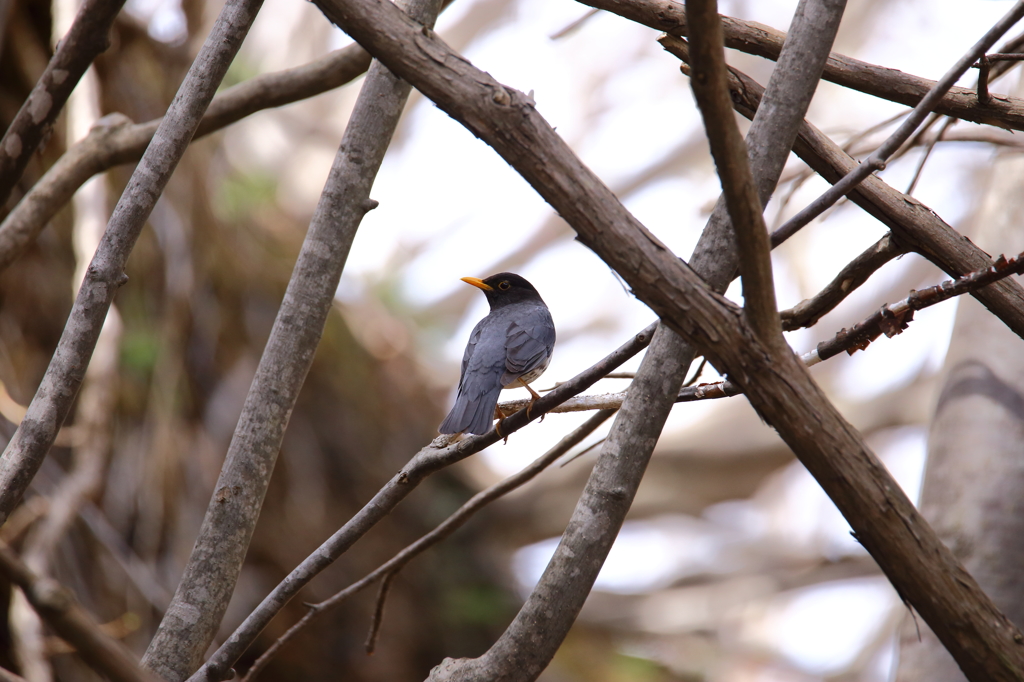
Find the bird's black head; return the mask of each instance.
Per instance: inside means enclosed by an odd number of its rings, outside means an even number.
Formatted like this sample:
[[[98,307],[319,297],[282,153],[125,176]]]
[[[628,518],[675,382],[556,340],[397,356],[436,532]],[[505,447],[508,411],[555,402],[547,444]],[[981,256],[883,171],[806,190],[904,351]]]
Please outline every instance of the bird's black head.
[[[466,277],[461,280],[479,288],[483,291],[492,310],[517,302],[528,301],[544,303],[536,289],[525,279],[517,274],[505,272],[493,275],[482,280],[477,278]]]

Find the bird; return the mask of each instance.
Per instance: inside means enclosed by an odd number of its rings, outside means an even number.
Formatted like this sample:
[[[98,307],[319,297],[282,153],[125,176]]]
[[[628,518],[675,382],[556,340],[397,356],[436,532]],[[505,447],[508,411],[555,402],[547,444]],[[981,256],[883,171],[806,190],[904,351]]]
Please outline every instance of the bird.
[[[452,409],[438,429],[443,434],[471,433],[484,434],[491,429],[500,392],[505,388],[525,387],[532,394],[528,410],[540,396],[527,385],[540,376],[549,365],[556,336],[554,324],[548,307],[532,284],[518,274],[504,272],[482,279],[467,276],[461,280],[482,290],[490,306],[490,312],[473,329],[464,353],[456,400]]]

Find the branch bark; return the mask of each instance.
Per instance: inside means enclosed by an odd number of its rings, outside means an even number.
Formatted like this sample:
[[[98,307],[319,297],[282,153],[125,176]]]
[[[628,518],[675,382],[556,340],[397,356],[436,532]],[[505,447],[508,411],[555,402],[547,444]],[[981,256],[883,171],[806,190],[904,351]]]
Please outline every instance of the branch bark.
[[[690,344],[663,324],[622,404],[640,408],[624,410],[618,415],[585,490],[551,562],[516,619],[494,646],[480,659],[446,660],[431,673],[431,680],[534,680],[551,660],[578,615],[623,520],[674,399],[695,353]],[[809,57],[809,69],[777,70],[770,85],[777,110],[767,106],[751,131],[751,148],[756,150],[759,183],[770,197],[794,136],[820,75],[813,67],[816,53],[827,54],[842,12],[842,3],[826,7],[827,3],[801,1],[794,19],[794,40],[786,46],[784,57],[800,63]],[[694,256],[695,266],[719,292],[725,290],[735,273],[735,243],[725,211],[721,209],[704,230]],[[767,304],[775,321],[766,323],[778,330],[778,316],[774,309],[774,291],[769,291]],[[763,256],[768,257],[767,233],[762,225]],[[724,248],[708,249],[708,243],[725,241]],[[754,195],[753,211],[760,220],[760,208]],[[601,491],[612,491],[602,500]],[[741,141],[738,150],[745,157]]]
[[[257,660],[243,678],[243,682],[251,682],[279,650],[283,646],[319,616],[330,611],[344,601],[383,577],[394,575],[418,555],[447,538],[485,506],[528,482],[583,440],[617,411],[617,407],[609,409],[600,410],[563,438],[543,455],[522,470],[498,483],[476,494],[443,522],[366,576],[324,601],[310,606],[310,611],[279,638]]]
[[[15,118],[0,141],[0,206],[4,205],[33,155],[50,130],[71,93],[93,60],[109,46],[109,30],[125,0],[87,0],[79,10],[67,34],[61,40],[54,55]]]
[[[262,0],[231,0],[225,7],[212,32],[189,71],[158,130],[117,205],[98,249],[90,265],[53,358],[24,418],[0,459],[0,522],[5,520],[20,500],[50,447],[71,406],[81,384],[105,317],[117,290],[125,281],[124,266],[146,220],[186,148],[208,104],[256,15]]]
[[[97,122],[86,137],[76,143],[44,174],[0,224],[0,270],[5,269],[27,249],[47,224],[89,178],[113,167],[139,160],[159,127],[161,119],[135,124],[121,114],[112,114]],[[339,87],[365,73],[370,63],[370,56],[359,45],[350,45],[309,64],[275,73],[260,75],[226,90],[215,97],[206,111],[193,139],[216,131],[262,109],[280,106]]]
[[[892,230],[898,248],[919,253],[952,277],[959,277],[993,266],[993,261],[986,253],[961,235],[921,202],[894,189],[876,176],[870,176],[849,195],[851,200]],[[858,163],[838,145],[810,123],[803,121],[793,151],[828,182],[836,181]],[[970,293],[1018,335],[1024,338],[1024,287],[1012,280],[1006,279]],[[730,68],[730,88],[735,109],[748,118],[753,118],[760,105],[763,87],[738,70]],[[690,57],[687,42],[673,36],[665,36],[659,41],[670,51],[685,62]]]
[[[614,268],[671,328],[705,351],[710,361],[740,384],[761,416],[773,425],[827,492],[897,589],[934,628],[971,680],[1019,680],[1024,678],[1024,650],[1021,633],[999,612],[925,522],[854,429],[845,422],[792,354],[771,355],[750,331],[733,305],[709,291],[704,282],[663,244],[647,231],[575,155],[536,111],[527,95],[503,86],[450,50],[444,43],[383,0],[318,0],[318,6],[364,47],[500,153],[574,227],[582,241]]]
[[[175,595],[142,661],[166,680],[185,680],[200,666],[228,606],[257,521],[291,414],[319,343],[355,234],[365,214],[377,205],[368,195],[412,88],[378,63],[371,65],[331,169],[230,444],[228,452],[195,545]],[[439,11],[440,0],[411,0],[410,11],[421,21],[431,26]]]
[[[218,681],[231,677],[231,668],[275,615],[310,581],[343,554],[385,516],[390,512],[429,475],[478,452],[502,439],[493,428],[488,434],[472,436],[453,442],[451,436],[440,436],[413,456],[410,460],[359,512],[288,575],[260,604],[191,678],[189,682]],[[529,414],[524,409],[501,421],[502,432],[506,437],[547,413],[555,406],[580,393],[648,346],[657,326],[653,323],[603,359],[537,400]]]
[[[931,89],[918,103],[910,114],[897,129],[871,154],[821,195],[781,226],[778,230],[783,239],[809,223],[847,194],[867,177],[876,171],[884,169],[887,161],[914,133],[931,113],[951,87],[979,59],[1015,24],[1024,16],[1024,1],[1018,3],[977,42]]]
[[[830,82],[910,107],[916,106],[937,82],[892,69],[868,63],[836,53],[830,53],[821,77]],[[968,121],[1014,130],[1024,130],[1024,99],[995,94],[986,105],[978,104],[975,89],[952,87],[937,104],[934,112]],[[577,0],[582,4],[608,11],[654,29],[679,37],[687,36],[687,20],[683,4],[672,0]],[[785,33],[758,23],[722,16],[726,47],[771,60],[777,60],[786,37]]]

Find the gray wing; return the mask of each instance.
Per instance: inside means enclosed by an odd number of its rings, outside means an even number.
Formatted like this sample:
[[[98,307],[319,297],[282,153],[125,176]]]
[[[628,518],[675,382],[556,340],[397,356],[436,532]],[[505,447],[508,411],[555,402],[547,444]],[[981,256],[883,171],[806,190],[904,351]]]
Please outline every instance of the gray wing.
[[[477,325],[472,332],[464,354],[460,379],[455,405],[439,428],[439,433],[452,433],[465,432],[479,434],[487,433],[492,426],[495,408],[502,386],[500,378],[505,366],[502,337],[497,334],[493,319],[489,315]]]
[[[555,328],[548,308],[538,306],[524,314],[520,313],[517,320],[509,323],[506,332],[505,352],[505,370],[501,378],[501,385],[507,386],[534,369],[546,367],[550,359],[555,339]]]

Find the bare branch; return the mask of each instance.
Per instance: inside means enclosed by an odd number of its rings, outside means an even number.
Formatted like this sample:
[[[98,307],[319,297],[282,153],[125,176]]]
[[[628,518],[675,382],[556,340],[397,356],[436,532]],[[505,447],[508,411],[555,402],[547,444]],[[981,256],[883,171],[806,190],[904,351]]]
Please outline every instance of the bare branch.
[[[671,406],[671,392],[685,380],[685,373],[695,354],[691,345],[671,330],[662,326],[624,400],[626,407],[615,422],[577,508],[548,567],[514,622],[488,652],[476,660],[447,661],[432,672],[431,679],[533,679],[546,667],[579,612],[627,510],[630,493],[646,465]],[[761,195],[768,200],[819,76],[814,65],[826,54],[843,8],[812,0],[800,2],[792,24],[799,26],[782,59],[790,61],[791,70],[777,69],[772,80],[770,98],[775,106],[766,107],[750,130],[750,153]],[[735,273],[735,242],[724,205],[721,200],[700,239],[693,258],[694,267],[717,291],[723,291]],[[607,488],[626,493],[626,505],[616,496],[602,505],[592,494]],[[746,152],[741,149],[739,162],[746,165]],[[760,207],[755,197],[753,210],[759,217]],[[709,244],[723,244],[718,248],[709,248]]]
[[[691,85],[700,108],[733,226],[743,285],[744,311],[754,331],[766,345],[782,343],[781,328],[776,302],[770,255],[771,246],[762,214],[762,207],[747,158],[747,149],[736,123],[728,87],[721,28],[715,0],[686,0],[692,31],[692,70]],[[801,111],[795,119],[797,125],[803,116]]]
[[[1016,680],[1024,676],[1024,654],[1014,639],[1022,635],[992,603],[926,523],[854,429],[838,413],[793,355],[769,353],[742,322],[734,306],[709,291],[703,281],[663,244],[647,231],[575,155],[536,111],[529,97],[501,84],[472,65],[385,0],[318,0],[317,5],[363,46],[499,152],[575,228],[581,241],[597,252],[672,329],[705,351],[711,363],[738,381],[761,416],[777,430],[848,519],[862,543],[903,596],[920,612],[972,680]]]
[[[991,258],[971,242],[965,239],[928,207],[894,189],[876,176],[870,176],[849,195],[851,200],[892,230],[898,248],[916,251],[951,276],[957,277],[992,266]],[[846,174],[857,163],[833,141],[805,120],[792,150],[825,180],[834,181]],[[1019,336],[1024,337],[1024,288],[1012,280],[1004,280],[971,293]],[[730,68],[730,88],[734,105],[738,112],[749,118],[753,117],[759,106],[763,89],[757,82],[734,68]],[[659,40],[665,48],[684,61],[690,59],[687,42],[673,36],[664,36]],[[773,234],[772,242],[776,245],[782,242]],[[688,66],[682,64],[683,73],[688,73]]]
[[[502,439],[493,428],[488,434],[471,436],[455,441],[449,436],[440,436],[416,454],[360,511],[281,582],[274,589],[191,678],[191,682],[227,679],[233,665],[271,620],[306,584],[343,554],[359,539],[391,511],[429,475],[478,452]],[[523,410],[504,419],[501,427],[504,435],[508,436],[550,411],[555,406],[585,390],[649,345],[658,323],[653,323],[603,359],[534,402],[529,415]]]
[[[884,265],[903,253],[896,245],[888,233],[845,266],[835,278],[820,292],[810,299],[805,300],[792,308],[780,313],[783,329],[787,331],[813,326],[823,316],[832,310],[851,293],[861,286],[875,272]]]
[[[24,565],[6,544],[0,543],[0,573],[22,590],[35,610],[61,637],[74,647],[90,666],[115,682],[155,682],[157,678],[142,669],[123,645],[102,632],[98,624],[79,604],[71,593],[54,580],[40,577]]]
[[[48,133],[71,93],[93,60],[109,46],[109,30],[125,0],[86,0],[78,12],[68,32],[61,41],[41,77],[0,141],[0,205],[5,204],[28,163]]]
[[[937,82],[892,69],[871,64],[832,52],[821,77],[836,84],[911,107],[917,106]],[[938,113],[973,122],[1024,131],[1024,99],[998,95],[985,106],[979,106],[974,89],[953,87],[939,101],[934,109]],[[670,35],[683,37],[687,36],[687,22],[683,4],[672,0],[578,0],[581,4],[606,10]],[[773,60],[778,59],[787,34],[760,24],[722,16],[726,47]]]
[[[101,119],[87,136],[69,148],[30,190],[0,224],[0,270],[5,269],[24,252],[46,225],[89,178],[113,167],[139,160],[160,124],[161,119],[135,124],[122,115],[114,114]],[[210,104],[195,134],[195,138],[214,132],[258,111],[291,103],[344,85],[366,72],[370,62],[370,56],[357,44],[336,51],[319,60],[296,68],[258,76],[232,87],[217,95]]]
[[[525,484],[586,438],[615,412],[617,408],[598,412],[563,438],[543,455],[519,472],[476,494],[437,527],[401,551],[388,561],[358,581],[319,604],[312,605],[309,612],[260,656],[247,673],[242,682],[251,682],[283,645],[292,639],[319,615],[327,612],[385,575],[392,575],[398,572],[414,558],[442,541],[463,525],[483,507]]]
[[[0,459],[0,520],[5,520],[19,501],[50,447],[71,406],[81,384],[104,320],[116,291],[126,280],[124,265],[152,209],[186,148],[205,110],[256,14],[261,0],[232,0],[226,5],[209,38],[190,69],[158,130],[117,205],[87,273],[54,356],[24,418]]]
[[[176,593],[148,649],[143,662],[169,680],[185,679],[199,667],[227,609],[259,515],[289,420],[320,341],[355,234],[365,214],[377,204],[368,196],[412,88],[378,63],[371,66],[327,178],[262,357],[247,396],[199,534]],[[441,0],[411,0],[409,10],[426,25],[433,25]]]
[[[1024,2],[1019,2],[962,57],[932,88],[915,107],[911,115],[907,117],[897,130],[874,152],[824,193],[777,230],[783,236],[793,233],[810,222],[848,193],[869,175],[884,168],[889,157],[915,132],[959,78],[1007,31],[1024,15]]]

